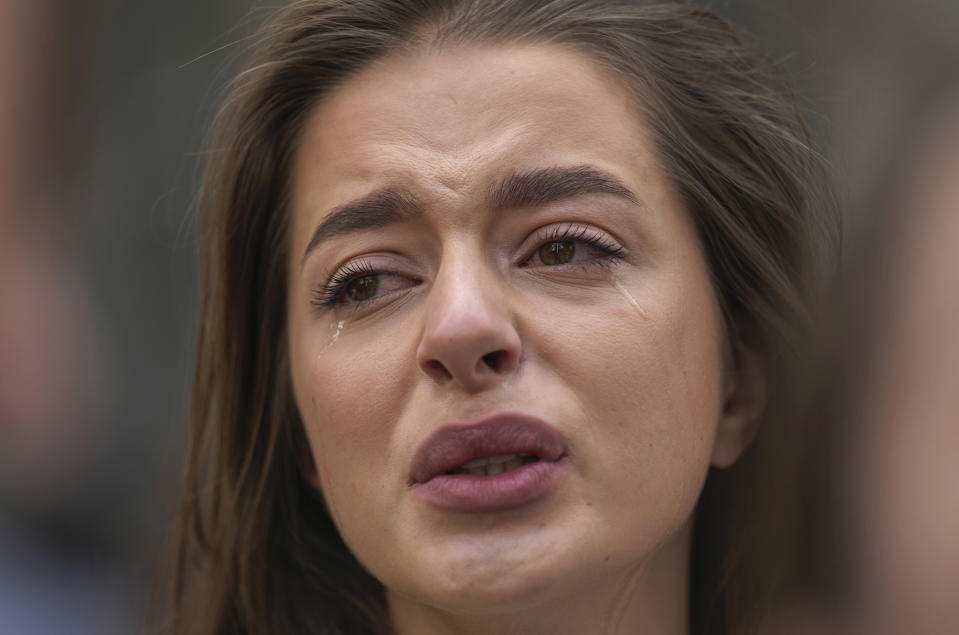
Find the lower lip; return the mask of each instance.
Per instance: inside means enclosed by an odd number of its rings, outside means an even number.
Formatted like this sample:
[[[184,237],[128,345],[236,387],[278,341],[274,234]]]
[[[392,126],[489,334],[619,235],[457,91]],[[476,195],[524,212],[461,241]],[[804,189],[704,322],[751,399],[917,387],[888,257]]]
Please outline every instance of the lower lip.
[[[567,469],[566,459],[555,461],[535,461],[510,471],[491,476],[480,476],[465,474],[445,474],[437,476],[426,482],[412,485],[413,494],[432,505],[445,510],[465,512],[484,512],[510,509],[532,503],[545,496],[556,487]]]

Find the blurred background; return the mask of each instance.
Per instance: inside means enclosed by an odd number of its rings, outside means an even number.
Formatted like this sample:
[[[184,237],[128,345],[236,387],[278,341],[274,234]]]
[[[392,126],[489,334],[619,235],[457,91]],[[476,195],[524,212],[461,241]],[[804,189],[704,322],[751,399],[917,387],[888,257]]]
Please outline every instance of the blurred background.
[[[203,139],[247,35],[271,12],[271,5],[244,0],[169,0],[163,3],[114,0],[0,0],[0,634],[78,633],[133,633],[141,630],[153,580],[172,521],[184,453],[197,299],[197,257],[191,210],[202,164]],[[959,85],[959,2],[953,1],[718,0],[702,3],[733,21],[792,73],[811,129],[831,164],[847,210],[847,234],[856,236],[874,223],[871,206],[917,137],[929,138],[930,121],[958,116],[946,105]],[[935,151],[959,157],[959,146]],[[955,364],[945,375],[959,380]]]

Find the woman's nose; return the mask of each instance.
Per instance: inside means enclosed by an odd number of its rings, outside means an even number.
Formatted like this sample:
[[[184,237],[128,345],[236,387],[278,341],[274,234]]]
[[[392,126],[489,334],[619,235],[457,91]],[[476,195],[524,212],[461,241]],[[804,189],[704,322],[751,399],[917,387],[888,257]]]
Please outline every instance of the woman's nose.
[[[507,379],[518,367],[522,346],[520,338],[502,294],[494,282],[481,276],[451,272],[443,280],[437,279],[429,305],[429,313],[417,354],[417,364],[437,385],[454,385],[466,392],[474,393],[493,387]]]

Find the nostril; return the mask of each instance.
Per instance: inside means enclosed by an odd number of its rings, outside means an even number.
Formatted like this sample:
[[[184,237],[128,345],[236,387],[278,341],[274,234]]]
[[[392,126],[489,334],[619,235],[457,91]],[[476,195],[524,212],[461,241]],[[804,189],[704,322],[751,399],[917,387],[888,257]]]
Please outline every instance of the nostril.
[[[440,362],[436,360],[428,360],[425,365],[428,374],[432,375],[434,379],[441,381],[451,380],[452,376],[448,369]]]
[[[482,361],[491,369],[495,371],[499,368],[505,351],[496,351],[487,354],[482,357]]]

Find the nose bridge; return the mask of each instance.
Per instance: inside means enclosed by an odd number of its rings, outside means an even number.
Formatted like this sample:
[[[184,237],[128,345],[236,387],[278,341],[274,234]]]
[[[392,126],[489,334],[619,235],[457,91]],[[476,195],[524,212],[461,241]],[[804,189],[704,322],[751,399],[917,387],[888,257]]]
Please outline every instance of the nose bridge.
[[[417,353],[419,367],[438,384],[454,384],[469,392],[477,391],[503,380],[518,364],[521,345],[501,277],[482,255],[463,249],[445,258],[434,280],[430,295],[422,338]]]
[[[433,295],[427,327],[455,330],[464,326],[463,321],[473,321],[480,322],[498,308],[502,308],[503,300],[497,277],[479,255],[463,249],[445,259],[434,283]]]

